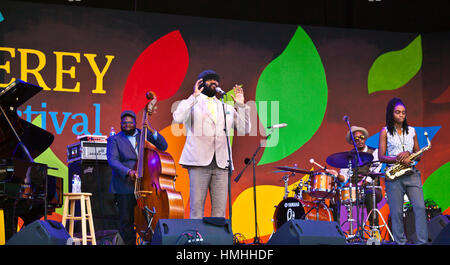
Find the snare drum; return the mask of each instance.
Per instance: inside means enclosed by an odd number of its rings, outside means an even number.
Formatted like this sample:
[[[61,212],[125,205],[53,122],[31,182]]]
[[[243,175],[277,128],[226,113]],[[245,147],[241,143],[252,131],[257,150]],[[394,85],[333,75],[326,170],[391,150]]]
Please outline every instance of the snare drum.
[[[356,187],[345,187],[340,190],[340,199],[342,204],[347,205],[345,204],[355,203],[356,201]],[[364,190],[361,188],[359,188],[359,202],[361,202],[362,203],[364,195]]]
[[[290,197],[283,200],[277,205],[273,218],[274,231],[276,231],[285,223],[291,220],[296,219],[318,220],[325,221],[333,221],[333,215],[330,208],[329,210],[324,203],[320,204],[318,208],[318,217],[317,212],[314,207],[316,204],[312,202],[301,200],[294,198]],[[308,212],[311,208],[312,209],[305,218],[304,214]]]
[[[311,196],[318,198],[331,198],[335,195],[334,184],[334,175],[331,174],[327,172],[315,172],[312,177],[311,175],[310,192]]]

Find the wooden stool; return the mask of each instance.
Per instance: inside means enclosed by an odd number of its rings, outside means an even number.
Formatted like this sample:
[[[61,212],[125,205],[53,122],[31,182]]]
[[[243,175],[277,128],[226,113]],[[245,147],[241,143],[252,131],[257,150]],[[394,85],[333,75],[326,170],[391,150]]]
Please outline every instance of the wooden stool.
[[[69,229],[68,231],[74,242],[82,241],[82,245],[87,245],[87,241],[90,240],[92,245],[96,245],[96,241],[93,220],[91,205],[90,200],[91,193],[64,193],[65,198],[63,212],[62,223],[65,228],[66,226],[66,221],[69,220]],[[81,220],[82,232],[82,238],[73,238],[74,226],[74,220]],[[75,204],[78,199],[80,201],[81,211],[81,216],[75,216]],[[86,217],[88,218],[89,224],[89,230],[90,234],[87,236]],[[70,213],[69,210],[69,201],[70,203]]]

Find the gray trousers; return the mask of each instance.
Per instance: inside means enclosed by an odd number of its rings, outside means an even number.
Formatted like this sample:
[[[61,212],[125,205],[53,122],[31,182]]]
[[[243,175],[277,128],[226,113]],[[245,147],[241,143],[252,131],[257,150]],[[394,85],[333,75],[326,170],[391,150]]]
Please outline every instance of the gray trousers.
[[[392,224],[392,232],[396,243],[401,245],[406,244],[407,239],[404,231],[403,220],[403,214],[404,194],[406,193],[412,205],[415,218],[415,225],[417,237],[417,241],[416,244],[426,244],[428,241],[428,232],[425,208],[424,197],[422,187],[422,183],[419,170],[414,169],[413,174],[402,176],[392,181],[385,181],[388,202]]]
[[[218,167],[214,158],[209,166],[187,166],[190,182],[190,219],[201,219],[204,215],[204,207],[208,191],[210,192],[211,204],[211,217],[225,217],[227,204],[228,182],[228,172],[226,169],[222,169]]]

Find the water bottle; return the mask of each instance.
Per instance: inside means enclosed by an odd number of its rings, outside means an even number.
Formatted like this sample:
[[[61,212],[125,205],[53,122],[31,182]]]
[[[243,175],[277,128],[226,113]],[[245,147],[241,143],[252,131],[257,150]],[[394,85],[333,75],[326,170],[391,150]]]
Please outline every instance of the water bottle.
[[[81,193],[81,180],[79,175],[78,174],[74,174],[73,176],[72,183],[72,193]]]
[[[112,136],[116,134],[115,129],[114,131],[114,127],[111,127],[110,135],[108,136]]]

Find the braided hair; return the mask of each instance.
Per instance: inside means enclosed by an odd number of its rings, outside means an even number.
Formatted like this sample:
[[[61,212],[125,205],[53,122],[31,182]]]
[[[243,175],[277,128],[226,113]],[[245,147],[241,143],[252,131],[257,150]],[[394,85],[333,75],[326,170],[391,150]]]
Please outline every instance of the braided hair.
[[[404,104],[400,98],[394,97],[388,102],[386,110],[386,127],[388,131],[391,135],[393,135],[395,130],[394,123],[394,110],[397,105],[402,105],[406,108],[405,104]],[[407,135],[408,133],[408,125],[406,117],[402,125],[403,130]]]

